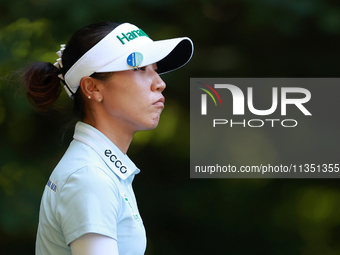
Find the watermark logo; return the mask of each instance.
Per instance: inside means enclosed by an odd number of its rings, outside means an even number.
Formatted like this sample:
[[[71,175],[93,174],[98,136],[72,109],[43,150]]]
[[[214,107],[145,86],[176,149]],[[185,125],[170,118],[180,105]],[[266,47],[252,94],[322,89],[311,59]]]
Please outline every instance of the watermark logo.
[[[190,78],[190,178],[316,178],[340,178],[338,154],[335,149],[339,140],[340,118],[337,117],[340,110],[340,100],[336,99],[340,92],[340,78],[223,78],[219,77],[211,78]]]
[[[218,104],[215,98],[217,98],[221,106],[223,106],[221,97],[231,95],[233,101],[222,109],[224,110],[218,109],[214,110],[220,113],[227,112],[232,105],[232,115],[235,116],[245,115],[246,110],[251,114],[258,116],[269,116],[278,112],[282,116],[287,116],[287,106],[297,108],[304,116],[312,116],[311,112],[306,108],[305,104],[311,100],[311,93],[308,89],[300,87],[271,87],[271,98],[268,98],[268,94],[264,95],[260,93],[255,97],[253,91],[253,87],[247,87],[245,93],[238,86],[231,84],[215,84],[212,86],[202,82],[196,82],[196,84],[204,85],[198,88],[206,93],[201,94],[201,116],[208,115],[208,108],[207,95],[209,95],[216,107]],[[248,120],[244,119],[240,122],[233,121],[232,119],[228,120],[224,118],[220,118],[216,119],[213,119],[213,127],[216,127],[216,125],[229,124],[232,126],[238,124],[251,127],[262,127],[267,121],[273,128],[275,122],[280,122],[283,127],[295,127],[299,123],[294,119],[252,119]],[[258,100],[266,100],[271,99],[271,105],[265,109],[259,109],[254,106],[254,98]]]
[[[201,96],[201,114],[203,115],[207,115],[207,95],[208,94],[212,99],[214,102],[215,106],[217,106],[217,105],[216,101],[214,97],[209,90],[199,87],[198,88],[207,93],[207,94],[203,94]],[[220,97],[216,90],[214,88],[207,84],[200,82],[196,82],[205,86],[213,92],[217,97],[219,101],[221,106],[222,106],[222,102]]]
[[[294,105],[305,115],[312,115],[306,108],[303,104],[308,102],[311,98],[311,94],[310,91],[304,88],[292,87],[282,87],[281,90],[281,115],[286,115],[287,110],[287,105],[290,104]],[[234,85],[228,84],[216,84],[213,86],[217,89],[226,89],[230,91],[232,95],[233,101],[233,115],[245,115],[245,97],[241,89]],[[278,87],[272,87],[272,104],[270,108],[265,110],[260,110],[255,108],[253,102],[253,88],[248,86],[247,91],[247,105],[250,112],[256,115],[264,116],[265,115],[269,115],[275,112],[278,106]],[[201,94],[201,115],[207,115],[207,98],[206,94]],[[303,98],[287,98],[289,93],[303,94]],[[219,99],[221,105],[222,107],[222,102],[220,97],[216,90],[209,85],[201,83],[211,89]],[[216,105],[216,100],[210,92],[202,88],[198,88],[208,93]]]

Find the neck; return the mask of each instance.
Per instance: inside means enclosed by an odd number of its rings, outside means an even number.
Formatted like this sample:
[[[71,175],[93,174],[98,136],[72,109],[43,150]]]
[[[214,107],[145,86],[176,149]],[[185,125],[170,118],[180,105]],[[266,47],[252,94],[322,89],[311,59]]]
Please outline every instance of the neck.
[[[131,143],[134,133],[132,132],[127,132],[127,130],[117,123],[113,121],[110,122],[106,121],[95,120],[91,118],[86,118],[82,121],[87,124],[91,125],[102,133],[110,140],[125,154],[126,154]]]

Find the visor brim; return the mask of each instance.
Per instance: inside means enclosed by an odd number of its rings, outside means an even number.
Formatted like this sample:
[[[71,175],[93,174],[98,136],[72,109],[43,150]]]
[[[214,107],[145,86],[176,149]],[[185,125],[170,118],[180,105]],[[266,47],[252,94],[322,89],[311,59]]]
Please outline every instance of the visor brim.
[[[139,66],[140,67],[146,66],[157,62],[158,70],[158,74],[163,74],[174,70],[179,68],[183,66],[191,59],[193,52],[193,44],[189,37],[183,37],[181,38],[177,38],[165,40],[155,41],[139,45],[131,50],[131,51],[112,62],[104,66],[95,72],[111,72],[129,70],[134,68],[129,66],[127,62],[127,58],[130,54],[134,52],[140,52],[143,56],[143,60]]]

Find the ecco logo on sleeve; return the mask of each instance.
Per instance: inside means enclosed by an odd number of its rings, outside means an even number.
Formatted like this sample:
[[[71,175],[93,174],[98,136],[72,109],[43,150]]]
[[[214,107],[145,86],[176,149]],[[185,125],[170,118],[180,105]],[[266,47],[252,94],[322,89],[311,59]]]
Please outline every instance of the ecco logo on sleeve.
[[[49,189],[50,188],[55,194],[57,191],[57,184],[52,181],[49,179],[46,185]]]
[[[123,166],[122,160],[121,162],[116,155],[112,153],[112,151],[108,149],[107,148],[104,152],[105,156],[109,158],[112,163],[114,163],[114,166],[118,169],[119,169],[122,174],[125,174],[127,172],[127,168],[124,164]]]

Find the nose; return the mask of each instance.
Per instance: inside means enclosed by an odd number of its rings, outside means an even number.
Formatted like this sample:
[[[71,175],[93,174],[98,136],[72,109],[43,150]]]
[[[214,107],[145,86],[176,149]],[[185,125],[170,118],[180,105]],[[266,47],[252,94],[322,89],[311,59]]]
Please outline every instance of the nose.
[[[154,71],[154,76],[152,85],[151,90],[154,91],[162,92],[166,87],[166,86],[165,82],[164,82],[156,71]]]

